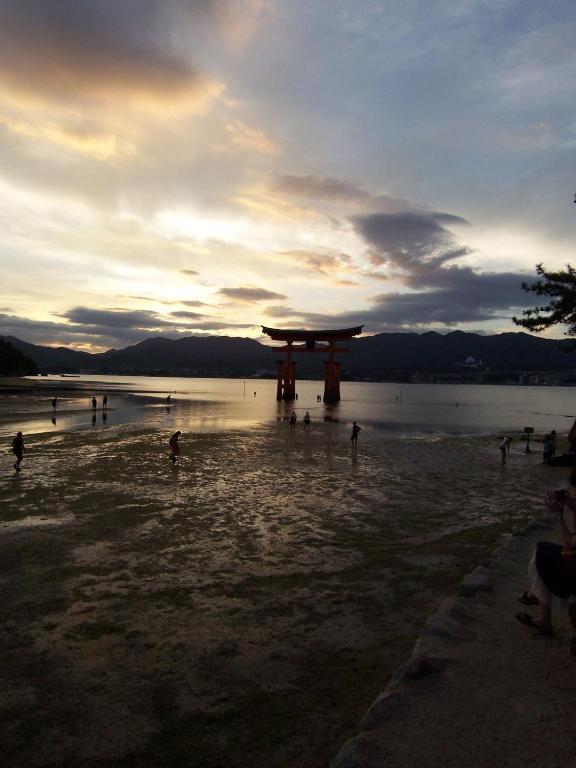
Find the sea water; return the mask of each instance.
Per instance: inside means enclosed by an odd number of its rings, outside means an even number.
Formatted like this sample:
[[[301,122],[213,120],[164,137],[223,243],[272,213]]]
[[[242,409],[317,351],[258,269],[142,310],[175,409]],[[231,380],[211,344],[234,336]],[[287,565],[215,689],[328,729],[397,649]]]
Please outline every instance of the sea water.
[[[85,398],[67,398],[66,390],[61,390],[57,414],[52,413],[50,399],[57,390],[49,389],[44,400],[13,397],[13,417],[6,413],[0,434],[9,435],[16,427],[29,434],[40,432],[135,423],[160,428],[167,424],[167,395],[171,396],[169,414],[178,416],[181,427],[204,431],[221,431],[286,420],[294,410],[300,421],[308,410],[313,423],[320,421],[349,426],[354,419],[362,426],[364,439],[368,439],[370,433],[386,433],[398,436],[431,435],[478,435],[520,433],[528,426],[541,433],[554,429],[560,434],[569,430],[576,414],[576,394],[572,388],[501,385],[415,384],[341,382],[341,403],[329,406],[317,398],[322,396],[323,381],[298,381],[298,399],[290,403],[276,401],[276,382],[272,380],[203,378],[86,375],[73,378],[58,376],[43,377],[42,381],[56,385],[81,387],[86,393]],[[109,409],[103,420],[101,411],[103,392],[108,393]],[[95,423],[90,403],[93,394],[98,398],[98,409]]]

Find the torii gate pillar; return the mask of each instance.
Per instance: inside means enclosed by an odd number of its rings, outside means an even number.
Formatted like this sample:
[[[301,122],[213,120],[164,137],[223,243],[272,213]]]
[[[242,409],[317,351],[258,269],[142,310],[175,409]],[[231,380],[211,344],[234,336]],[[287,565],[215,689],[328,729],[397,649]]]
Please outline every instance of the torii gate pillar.
[[[341,363],[330,360],[324,362],[325,370],[325,380],[323,401],[327,403],[335,403],[340,401],[340,385]]]

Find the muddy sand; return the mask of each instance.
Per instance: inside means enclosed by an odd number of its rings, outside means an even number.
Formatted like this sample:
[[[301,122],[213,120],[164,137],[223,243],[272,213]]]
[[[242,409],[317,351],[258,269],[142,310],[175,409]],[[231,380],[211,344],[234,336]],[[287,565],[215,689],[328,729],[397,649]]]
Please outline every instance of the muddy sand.
[[[413,646],[427,616],[508,533],[539,512],[543,491],[558,486],[567,473],[539,467],[539,456],[513,452],[507,467],[501,467],[494,438],[389,438],[363,433],[358,452],[351,452],[348,430],[332,424],[314,424],[308,433],[277,423],[229,432],[184,436],[182,466],[172,467],[167,459],[165,431],[128,426],[32,436],[20,476],[13,473],[11,456],[5,451],[0,464],[0,582],[3,616],[0,625],[0,715],[3,725],[3,766],[84,767],[325,768],[357,728],[363,713]],[[518,624],[516,651],[537,642]]]

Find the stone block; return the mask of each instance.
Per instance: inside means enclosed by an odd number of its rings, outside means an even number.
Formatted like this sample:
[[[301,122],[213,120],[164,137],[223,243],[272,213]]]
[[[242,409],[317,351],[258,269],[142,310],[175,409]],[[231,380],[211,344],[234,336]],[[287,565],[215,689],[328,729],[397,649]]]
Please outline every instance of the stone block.
[[[384,764],[384,750],[378,741],[371,739],[369,732],[355,737],[347,741],[342,747],[336,757],[330,764],[330,768],[383,768]]]
[[[473,596],[480,592],[488,592],[492,591],[493,585],[491,576],[485,573],[479,568],[464,577],[459,586],[458,590],[459,596],[468,598]]]
[[[396,690],[388,690],[379,694],[364,716],[360,724],[361,730],[367,731],[378,727],[387,720],[396,714],[401,708],[405,698],[401,692]]]

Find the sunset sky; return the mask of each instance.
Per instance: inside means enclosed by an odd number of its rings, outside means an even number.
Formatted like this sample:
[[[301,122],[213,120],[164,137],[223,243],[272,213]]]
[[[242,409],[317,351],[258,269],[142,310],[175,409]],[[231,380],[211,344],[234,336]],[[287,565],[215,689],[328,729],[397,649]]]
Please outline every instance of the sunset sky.
[[[152,335],[219,334],[260,338],[262,326],[325,328],[365,324],[365,332],[438,330],[515,331],[510,318],[528,304],[521,280],[533,281],[538,261],[550,268],[576,262],[576,113],[576,8],[571,0],[0,0],[0,331],[35,343],[60,344],[93,351],[129,345]]]

